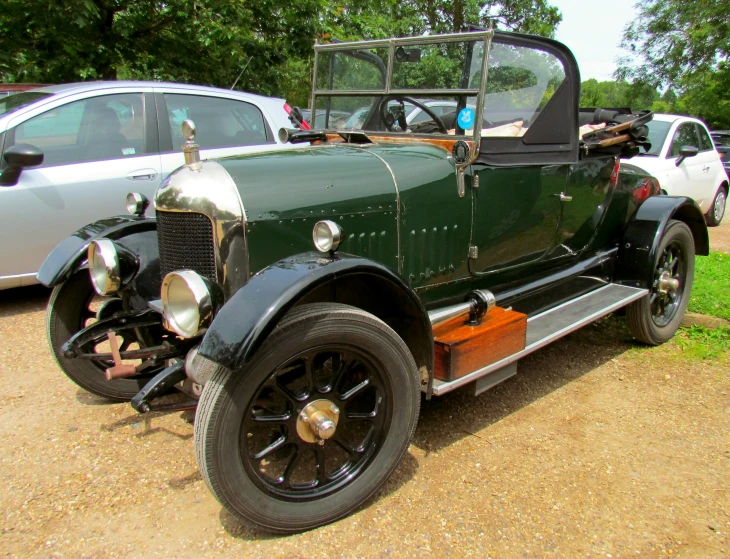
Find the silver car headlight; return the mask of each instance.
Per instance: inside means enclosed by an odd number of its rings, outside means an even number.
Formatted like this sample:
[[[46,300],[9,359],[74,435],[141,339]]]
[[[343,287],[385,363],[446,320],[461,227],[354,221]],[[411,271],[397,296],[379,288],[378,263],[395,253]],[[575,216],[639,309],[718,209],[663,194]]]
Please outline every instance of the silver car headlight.
[[[342,237],[342,228],[336,223],[329,220],[324,220],[316,223],[313,229],[313,241],[316,249],[322,252],[336,251],[339,247]]]
[[[95,291],[101,295],[107,295],[115,293],[121,288],[122,280],[121,274],[122,274],[119,256],[113,241],[106,239],[101,239],[92,242],[88,248],[88,262],[91,281]]]
[[[163,280],[161,291],[164,318],[171,329],[183,338],[193,338],[202,333],[211,323],[220,299],[218,287],[194,271],[184,270],[168,273]]]

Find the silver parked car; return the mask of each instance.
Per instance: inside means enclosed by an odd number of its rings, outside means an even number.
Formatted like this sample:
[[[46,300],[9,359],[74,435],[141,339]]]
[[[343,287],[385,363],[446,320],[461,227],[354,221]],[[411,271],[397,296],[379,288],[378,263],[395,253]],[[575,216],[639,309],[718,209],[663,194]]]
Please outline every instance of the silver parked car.
[[[277,132],[282,127],[292,127],[284,107],[285,100],[208,87],[168,83],[119,81],[69,84],[45,87],[0,98],[0,165],[7,184],[0,185],[0,289],[36,283],[35,275],[46,256],[59,242],[81,226],[107,216],[126,213],[123,201],[129,191],[142,193],[151,199],[164,177],[183,164],[181,124],[185,119],[194,119],[203,159],[282,148]],[[15,173],[9,172],[8,156],[24,145],[34,146],[44,155],[41,165],[22,168],[16,180],[7,180]]]

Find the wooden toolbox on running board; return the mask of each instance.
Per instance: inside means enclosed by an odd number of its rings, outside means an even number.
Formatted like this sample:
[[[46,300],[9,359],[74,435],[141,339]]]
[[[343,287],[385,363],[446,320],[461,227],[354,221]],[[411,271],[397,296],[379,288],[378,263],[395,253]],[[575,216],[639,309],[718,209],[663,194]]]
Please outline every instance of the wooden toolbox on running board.
[[[494,307],[484,315],[480,324],[475,326],[464,324],[469,314],[456,317],[435,326],[433,330],[435,347],[434,377],[447,383],[496,362],[525,348],[526,338],[527,315],[498,307]]]

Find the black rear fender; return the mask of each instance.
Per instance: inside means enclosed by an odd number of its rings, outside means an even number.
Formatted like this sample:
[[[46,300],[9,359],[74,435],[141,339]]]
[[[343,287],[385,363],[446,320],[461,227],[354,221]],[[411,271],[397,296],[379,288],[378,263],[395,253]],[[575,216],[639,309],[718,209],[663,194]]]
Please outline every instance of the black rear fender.
[[[87,251],[89,244],[96,239],[107,238],[123,245],[139,257],[140,267],[133,283],[141,296],[158,298],[160,285],[159,270],[159,259],[155,219],[129,215],[104,219],[83,227],[65,239],[51,252],[43,263],[37,275],[38,281],[49,287],[53,287],[67,280],[71,275],[88,266]]]
[[[616,282],[625,285],[643,288],[651,288],[658,248],[665,230],[670,220],[678,220],[687,224],[692,232],[696,255],[709,255],[709,237],[704,218],[700,209],[692,199],[684,197],[664,196],[653,196],[646,200],[640,207],[627,226],[621,242],[615,277]]]
[[[426,381],[430,381],[433,368],[433,336],[427,312],[417,295],[397,274],[381,264],[363,258],[342,254],[332,259],[317,253],[305,253],[279,262],[256,274],[228,300],[216,316],[204,337],[200,349],[201,355],[232,370],[238,370],[246,364],[289,309],[299,305],[317,302],[334,302],[348,304],[370,312],[385,322],[398,333],[409,348]]]

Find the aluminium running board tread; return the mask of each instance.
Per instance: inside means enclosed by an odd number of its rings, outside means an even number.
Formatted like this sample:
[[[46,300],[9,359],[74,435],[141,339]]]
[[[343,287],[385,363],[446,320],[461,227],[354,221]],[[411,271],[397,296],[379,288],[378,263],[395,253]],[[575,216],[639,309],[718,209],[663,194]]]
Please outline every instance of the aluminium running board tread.
[[[648,290],[613,284],[609,284],[600,288],[534,316],[528,319],[526,348],[505,358],[450,382],[433,380],[433,395],[441,395],[460,387],[483,378],[492,373],[496,373],[527,355],[572,332],[613,312],[646,295]],[[511,376],[502,376],[494,385]]]

